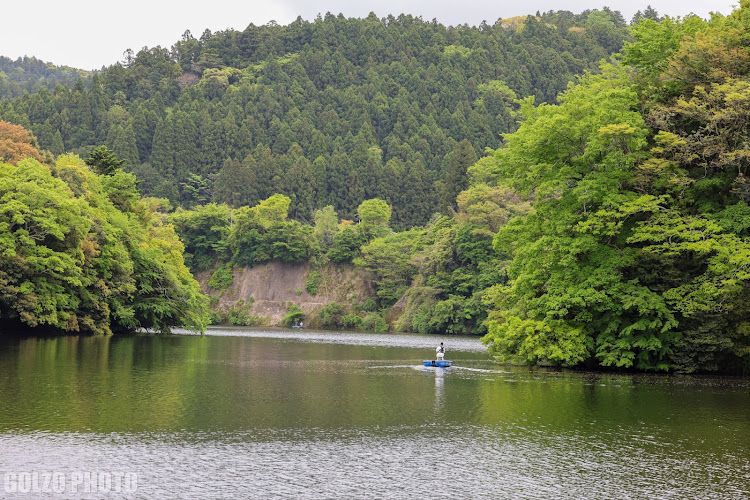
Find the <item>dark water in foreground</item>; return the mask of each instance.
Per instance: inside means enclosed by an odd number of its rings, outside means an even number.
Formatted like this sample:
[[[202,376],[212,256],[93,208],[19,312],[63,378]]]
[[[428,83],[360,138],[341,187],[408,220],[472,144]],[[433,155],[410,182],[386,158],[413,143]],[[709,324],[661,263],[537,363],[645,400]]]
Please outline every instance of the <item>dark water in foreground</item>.
[[[605,375],[554,372],[494,366],[477,339],[424,336],[226,329],[201,336],[182,335],[103,338],[0,339],[0,497],[258,498],[409,498],[425,495],[449,498],[744,498],[750,496],[750,381],[736,379]],[[449,369],[423,368],[419,360],[430,357],[439,341],[445,341],[455,365]]]

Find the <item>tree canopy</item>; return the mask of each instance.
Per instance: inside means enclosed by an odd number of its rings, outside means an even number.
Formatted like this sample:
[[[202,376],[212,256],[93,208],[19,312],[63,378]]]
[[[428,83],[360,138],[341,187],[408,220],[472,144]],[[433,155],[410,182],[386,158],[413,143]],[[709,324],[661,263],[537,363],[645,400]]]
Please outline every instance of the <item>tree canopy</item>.
[[[0,315],[4,328],[41,327],[56,331],[107,334],[146,328],[167,332],[176,325],[201,330],[206,326],[206,303],[183,260],[183,247],[172,227],[164,223],[164,216],[158,212],[159,203],[138,196],[133,175],[120,172],[111,177],[98,176],[76,155],[62,155],[51,168],[32,158],[0,165]],[[136,199],[132,204],[118,205],[117,200]],[[108,182],[117,177],[119,182]]]
[[[512,219],[495,237],[494,248],[510,259],[507,285],[496,286],[490,293],[494,306],[485,340],[498,358],[566,365],[593,364],[622,368],[694,370],[741,369],[750,354],[748,294],[750,257],[747,178],[745,80],[750,72],[749,59],[738,49],[747,31],[749,10],[744,6],[727,18],[717,16],[707,22],[691,17],[685,19],[641,20],[633,29],[635,41],[625,47],[624,65],[606,65],[600,75],[587,75],[559,97],[560,104],[534,106],[530,99],[521,107],[524,120],[518,131],[506,136],[506,146],[495,151],[493,163],[482,168],[482,174],[532,197],[533,213]]]

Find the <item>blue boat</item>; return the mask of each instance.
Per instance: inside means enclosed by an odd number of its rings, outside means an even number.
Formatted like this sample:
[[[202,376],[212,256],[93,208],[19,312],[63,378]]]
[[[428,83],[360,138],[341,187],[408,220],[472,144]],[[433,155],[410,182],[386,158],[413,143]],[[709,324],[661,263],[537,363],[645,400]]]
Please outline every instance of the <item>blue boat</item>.
[[[452,364],[452,360],[423,360],[423,365],[427,367],[437,367],[446,368],[451,366]]]

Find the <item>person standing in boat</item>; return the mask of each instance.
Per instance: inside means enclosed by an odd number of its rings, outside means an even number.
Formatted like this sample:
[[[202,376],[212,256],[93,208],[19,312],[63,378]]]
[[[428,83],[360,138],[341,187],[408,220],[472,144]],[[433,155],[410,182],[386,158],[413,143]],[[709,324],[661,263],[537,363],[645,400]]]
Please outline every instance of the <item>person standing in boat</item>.
[[[436,349],[436,356],[437,360],[444,360],[445,348],[442,342],[441,342],[439,346]]]

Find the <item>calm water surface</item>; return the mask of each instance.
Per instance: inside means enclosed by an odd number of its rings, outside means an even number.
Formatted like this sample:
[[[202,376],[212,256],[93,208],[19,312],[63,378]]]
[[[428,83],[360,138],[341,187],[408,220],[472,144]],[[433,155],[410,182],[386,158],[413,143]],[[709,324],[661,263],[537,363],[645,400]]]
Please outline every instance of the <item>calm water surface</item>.
[[[448,498],[747,498],[750,494],[750,382],[741,379],[600,375],[493,366],[478,339],[437,336],[236,329],[213,329],[206,335],[0,339],[0,472],[4,477],[0,497],[261,498],[403,498],[426,495]],[[137,489],[117,492],[104,488],[70,490],[77,473],[125,473],[137,479]],[[68,480],[60,495],[16,480],[36,474],[41,478],[55,472]],[[446,342],[454,367],[447,369],[423,368],[420,359],[432,357],[438,342]]]

